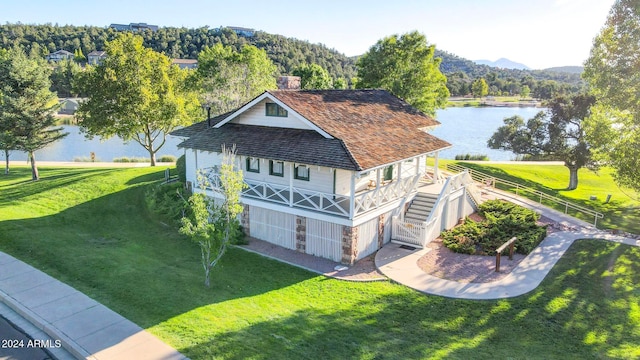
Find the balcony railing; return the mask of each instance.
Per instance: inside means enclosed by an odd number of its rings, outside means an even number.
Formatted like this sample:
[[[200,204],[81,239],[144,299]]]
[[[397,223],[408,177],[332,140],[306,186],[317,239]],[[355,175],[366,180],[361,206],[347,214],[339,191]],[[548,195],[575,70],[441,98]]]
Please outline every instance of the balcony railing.
[[[351,196],[327,193],[283,185],[245,179],[246,187],[242,192],[243,197],[284,205],[291,207],[315,211],[345,218],[354,218],[369,211],[404,197],[415,190],[420,176],[414,176],[389,183],[372,190],[356,193],[353,199],[353,214],[351,214]],[[207,169],[204,173],[214,191],[220,187],[220,177],[215,169]]]

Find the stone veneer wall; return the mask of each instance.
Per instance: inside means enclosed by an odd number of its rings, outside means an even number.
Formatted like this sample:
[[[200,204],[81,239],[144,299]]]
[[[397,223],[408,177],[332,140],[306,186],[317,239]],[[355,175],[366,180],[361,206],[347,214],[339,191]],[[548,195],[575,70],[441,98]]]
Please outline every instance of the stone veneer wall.
[[[246,237],[250,237],[251,236],[250,231],[250,209],[249,205],[243,204],[243,210],[241,214],[240,222],[246,236]]]
[[[342,247],[342,264],[353,265],[357,257],[358,249],[357,251],[358,233],[358,227],[343,226]]]
[[[302,253],[306,253],[306,217],[296,215],[296,242],[295,246],[297,251]]]
[[[378,249],[382,248],[384,244],[384,234],[385,226],[386,214],[381,214],[378,219]]]

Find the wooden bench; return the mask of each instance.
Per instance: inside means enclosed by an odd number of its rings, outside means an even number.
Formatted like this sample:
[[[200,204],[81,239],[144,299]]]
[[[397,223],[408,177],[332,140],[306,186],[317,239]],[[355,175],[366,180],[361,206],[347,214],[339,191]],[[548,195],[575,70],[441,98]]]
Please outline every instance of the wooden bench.
[[[500,265],[501,253],[508,245],[509,247],[509,260],[513,259],[514,248],[514,244],[517,238],[516,237],[512,237],[512,238],[500,246],[496,251],[496,266],[495,271],[499,273]]]

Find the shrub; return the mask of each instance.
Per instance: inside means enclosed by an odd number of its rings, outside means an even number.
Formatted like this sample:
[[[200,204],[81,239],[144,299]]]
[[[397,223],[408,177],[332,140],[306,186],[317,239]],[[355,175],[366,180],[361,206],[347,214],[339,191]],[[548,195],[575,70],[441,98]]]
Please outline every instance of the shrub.
[[[455,156],[455,160],[462,160],[481,161],[488,161],[489,159],[488,155],[482,154],[474,154],[476,155],[468,154],[459,154]]]
[[[172,155],[162,155],[164,156],[159,157],[158,162],[168,162],[173,163],[171,162],[176,162],[176,157]]]
[[[81,157],[75,157],[73,158],[73,162],[98,162],[102,161],[100,159],[96,157],[92,160],[91,157],[83,156],[79,156]]]
[[[467,219],[465,219],[464,223],[442,234],[443,244],[448,248],[457,253],[474,254],[477,252],[479,244],[478,240],[482,238],[482,236],[486,231],[481,224]]]
[[[517,237],[515,244],[515,252],[527,255],[546,237],[546,226],[539,226],[535,223],[541,216],[533,211],[514,204],[499,200],[491,200],[480,205],[478,212],[486,219],[480,223],[473,222],[467,219],[464,223],[442,234],[443,244],[448,248],[455,252],[471,254],[494,254],[496,249],[512,237]]]
[[[175,182],[174,183],[164,184],[149,187],[145,194],[145,199],[148,210],[153,213],[159,216],[164,220],[171,222],[177,226],[181,218],[185,213],[187,207],[184,199],[189,198],[184,192],[183,183]]]
[[[185,183],[186,183],[186,164],[185,155],[181,155],[176,161],[176,168],[178,177],[180,182]]]
[[[128,157],[124,156],[122,157],[115,158],[114,157],[113,162],[118,163],[139,163],[150,162],[150,159],[145,157]]]

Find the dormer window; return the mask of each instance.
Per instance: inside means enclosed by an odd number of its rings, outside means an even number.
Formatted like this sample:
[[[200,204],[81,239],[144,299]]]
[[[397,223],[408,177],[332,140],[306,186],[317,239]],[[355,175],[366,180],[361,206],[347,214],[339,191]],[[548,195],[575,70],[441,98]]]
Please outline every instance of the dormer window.
[[[281,117],[287,117],[289,112],[279,105],[275,103],[266,103],[266,116]]]

